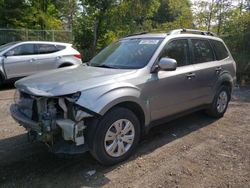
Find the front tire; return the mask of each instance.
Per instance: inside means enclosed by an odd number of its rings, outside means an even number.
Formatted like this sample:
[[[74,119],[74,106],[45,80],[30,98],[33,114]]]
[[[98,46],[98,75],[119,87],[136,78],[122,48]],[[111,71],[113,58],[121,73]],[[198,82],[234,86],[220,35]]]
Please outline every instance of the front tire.
[[[120,162],[125,160],[130,157],[137,145],[139,141],[140,135],[140,124],[138,119],[133,112],[132,113],[129,109],[117,107],[110,111],[105,115],[103,117],[98,123],[94,138],[92,140],[92,146],[90,150],[91,154],[101,163],[105,165],[112,165]]]
[[[4,83],[4,81],[2,77],[0,75],[0,87],[2,87]]]
[[[212,103],[207,111],[207,114],[213,117],[218,118],[223,117],[225,112],[226,112],[228,105],[228,104],[230,100],[230,89],[226,86],[222,85],[219,89],[214,98]]]

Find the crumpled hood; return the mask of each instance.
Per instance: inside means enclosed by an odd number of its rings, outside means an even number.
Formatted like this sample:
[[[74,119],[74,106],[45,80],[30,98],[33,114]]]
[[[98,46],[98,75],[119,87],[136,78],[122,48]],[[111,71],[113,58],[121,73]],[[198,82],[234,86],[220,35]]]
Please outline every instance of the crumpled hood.
[[[70,94],[81,91],[101,86],[106,84],[110,84],[115,83],[117,78],[132,74],[137,71],[133,70],[111,69],[86,66],[73,66],[70,67],[49,71],[33,75],[22,79],[16,82],[15,85],[18,89],[24,92],[37,96],[58,96]]]

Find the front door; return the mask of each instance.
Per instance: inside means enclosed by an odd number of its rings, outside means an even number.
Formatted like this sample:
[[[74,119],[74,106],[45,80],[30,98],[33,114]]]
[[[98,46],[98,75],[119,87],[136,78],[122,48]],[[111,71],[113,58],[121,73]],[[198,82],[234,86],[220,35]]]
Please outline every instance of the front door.
[[[7,55],[4,59],[4,66],[6,74],[8,79],[12,78],[21,77],[27,76],[32,74],[36,72],[37,71],[36,58],[36,54],[35,49],[33,44],[22,44],[12,49],[8,52],[5,54]]]
[[[156,73],[152,73],[152,81],[148,84],[151,95],[150,99],[151,117],[152,120],[156,120],[171,115],[187,110],[194,107],[194,101],[197,95],[196,90],[194,68],[190,63],[190,57],[188,39],[177,39],[167,43],[160,56],[159,59],[163,57],[167,57],[175,59],[177,62],[177,69],[174,71],[163,71],[161,70]]]

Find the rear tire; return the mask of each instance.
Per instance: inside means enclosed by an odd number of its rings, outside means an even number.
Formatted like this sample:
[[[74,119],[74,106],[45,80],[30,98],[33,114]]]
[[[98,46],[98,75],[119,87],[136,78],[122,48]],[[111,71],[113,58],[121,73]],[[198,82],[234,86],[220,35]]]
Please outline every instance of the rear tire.
[[[223,117],[225,112],[226,112],[231,95],[230,90],[230,88],[224,85],[221,85],[219,89],[214,97],[212,104],[210,104],[210,107],[206,110],[207,114],[211,116],[216,118],[220,118]]]
[[[135,114],[128,109],[118,107],[113,109],[103,116],[99,122],[98,122],[94,137],[91,141],[91,146],[90,151],[94,158],[102,164],[107,165],[112,165],[120,162],[125,160],[131,156],[137,145],[139,141],[140,135],[140,124],[138,119]]]

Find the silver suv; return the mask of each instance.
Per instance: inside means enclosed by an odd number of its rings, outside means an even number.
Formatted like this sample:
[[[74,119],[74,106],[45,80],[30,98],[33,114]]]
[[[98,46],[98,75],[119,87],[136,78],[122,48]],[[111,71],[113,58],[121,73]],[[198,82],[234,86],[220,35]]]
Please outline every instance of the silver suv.
[[[102,164],[111,165],[124,160],[131,155],[139,141],[141,135],[147,133],[150,128],[155,125],[194,111],[204,109],[212,116],[218,118],[223,116],[227,108],[233,86],[236,80],[236,65],[229,51],[223,41],[210,32],[180,29],[164,34],[138,34],[124,38],[112,44],[103,50],[86,65],[75,68],[61,69],[42,73],[25,78],[15,83],[18,92],[16,96],[16,103],[11,106],[11,113],[13,118],[28,130],[29,139],[42,141],[47,144],[52,152],[74,154],[89,151]]]
[[[6,81],[11,79],[15,79],[33,74],[39,72],[47,70],[54,69],[62,67],[74,65],[78,65],[82,63],[80,53],[71,46],[73,45],[66,43],[50,42],[32,41],[26,42],[14,42],[10,43],[0,46],[0,85]]]

